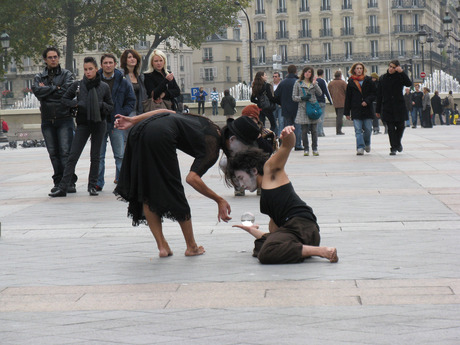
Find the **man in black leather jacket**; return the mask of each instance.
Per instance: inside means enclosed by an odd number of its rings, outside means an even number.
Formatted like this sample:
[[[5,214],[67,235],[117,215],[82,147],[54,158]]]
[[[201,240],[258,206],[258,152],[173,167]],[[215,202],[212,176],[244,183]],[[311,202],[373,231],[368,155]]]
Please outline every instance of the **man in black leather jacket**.
[[[39,73],[35,76],[32,88],[33,92],[40,102],[41,120],[41,128],[54,172],[52,177],[54,185],[50,192],[54,192],[62,179],[63,173],[69,154],[74,134],[74,121],[70,114],[70,109],[61,104],[61,99],[70,85],[74,82],[74,77],[71,71],[61,68],[59,63],[60,53],[58,49],[54,47],[47,47],[43,53],[43,58],[46,66],[43,72]],[[74,175],[67,193],[76,192],[75,185],[78,176]]]

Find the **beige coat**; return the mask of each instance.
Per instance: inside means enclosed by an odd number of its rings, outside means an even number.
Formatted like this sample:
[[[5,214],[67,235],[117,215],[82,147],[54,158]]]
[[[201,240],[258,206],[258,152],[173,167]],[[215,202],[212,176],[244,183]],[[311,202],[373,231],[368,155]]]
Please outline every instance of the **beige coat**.
[[[332,80],[328,85],[328,89],[333,101],[333,104],[335,108],[344,108],[347,83],[343,80],[340,78],[339,78]]]

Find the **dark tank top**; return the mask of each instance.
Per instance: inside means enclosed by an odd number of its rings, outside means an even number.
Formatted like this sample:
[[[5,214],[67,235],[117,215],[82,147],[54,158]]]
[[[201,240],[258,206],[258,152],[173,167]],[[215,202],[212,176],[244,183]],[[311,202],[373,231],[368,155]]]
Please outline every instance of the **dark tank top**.
[[[291,182],[274,189],[261,189],[260,208],[261,213],[266,214],[272,219],[278,227],[283,226],[289,219],[296,217],[302,217],[316,222],[316,217],[313,213],[312,208],[307,205],[295,192]]]

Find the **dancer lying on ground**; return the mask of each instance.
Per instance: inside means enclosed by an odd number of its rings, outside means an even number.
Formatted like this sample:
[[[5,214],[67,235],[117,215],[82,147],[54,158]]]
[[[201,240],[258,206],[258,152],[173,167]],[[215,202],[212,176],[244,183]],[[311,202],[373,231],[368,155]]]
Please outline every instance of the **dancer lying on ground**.
[[[233,225],[248,232],[256,238],[253,256],[257,257],[262,264],[275,264],[303,262],[305,258],[313,256],[323,257],[334,263],[338,261],[337,250],[332,247],[319,247],[320,241],[319,228],[312,210],[295,192],[291,183],[285,171],[285,165],[291,151],[295,144],[294,126],[286,126],[280,136],[282,143],[278,151],[269,158],[267,154],[256,148],[250,148],[235,154],[229,161],[226,178],[227,183],[231,183],[236,178],[241,186],[248,190],[253,191],[261,187],[260,211],[270,217],[269,234],[263,231],[255,224],[250,226],[240,225]]]

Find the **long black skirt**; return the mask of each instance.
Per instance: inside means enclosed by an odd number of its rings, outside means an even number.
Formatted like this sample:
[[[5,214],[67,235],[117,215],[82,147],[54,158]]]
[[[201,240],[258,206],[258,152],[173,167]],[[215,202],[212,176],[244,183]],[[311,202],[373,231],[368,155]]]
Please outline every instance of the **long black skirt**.
[[[167,218],[178,221],[188,220],[191,216],[191,211],[184,192],[176,150],[177,144],[177,127],[172,117],[166,114],[146,119],[132,128],[128,137],[118,183],[115,193],[128,203],[128,216],[132,218],[133,227],[142,223],[147,224],[143,210],[143,204],[147,204],[150,210],[162,218]]]

